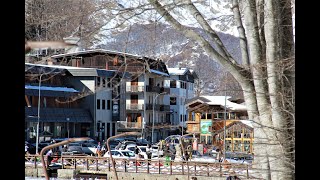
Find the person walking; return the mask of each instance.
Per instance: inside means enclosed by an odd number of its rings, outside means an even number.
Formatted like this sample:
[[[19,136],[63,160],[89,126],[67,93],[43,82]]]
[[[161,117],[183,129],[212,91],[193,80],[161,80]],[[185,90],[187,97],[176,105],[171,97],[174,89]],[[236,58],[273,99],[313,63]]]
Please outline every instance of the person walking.
[[[98,142],[97,149],[96,150],[96,154],[99,156],[97,157],[101,157],[101,147],[100,142]]]
[[[170,155],[171,157],[171,161],[174,161],[175,159],[176,152],[175,148],[173,144],[172,143],[169,147]]]
[[[150,165],[151,156],[152,156],[151,148],[150,144],[147,144],[146,151],[147,156],[148,160],[148,164]]]

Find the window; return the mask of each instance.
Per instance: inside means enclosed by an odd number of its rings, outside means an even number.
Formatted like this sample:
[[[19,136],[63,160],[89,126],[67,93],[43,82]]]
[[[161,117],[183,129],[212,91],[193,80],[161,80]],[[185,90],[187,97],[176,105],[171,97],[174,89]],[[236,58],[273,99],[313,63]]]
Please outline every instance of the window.
[[[170,97],[170,105],[176,105],[176,97]]]
[[[111,102],[110,100],[107,100],[107,109],[110,110]]]
[[[100,77],[97,77],[97,86],[100,86],[100,81],[101,81]]]
[[[102,84],[104,88],[106,86],[106,82],[105,78],[102,78]]]
[[[176,80],[171,80],[170,83],[170,88],[176,88]]]
[[[105,109],[105,100],[102,100],[102,109]]]
[[[111,82],[110,78],[107,78],[107,87],[111,88],[109,87],[111,87]]]
[[[100,109],[100,99],[97,99],[97,109]]]

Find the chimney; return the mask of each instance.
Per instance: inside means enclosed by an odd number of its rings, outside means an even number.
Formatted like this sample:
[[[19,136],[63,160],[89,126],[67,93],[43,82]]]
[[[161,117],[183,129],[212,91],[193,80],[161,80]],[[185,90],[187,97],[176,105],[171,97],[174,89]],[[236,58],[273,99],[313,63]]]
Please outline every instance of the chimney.
[[[180,71],[181,69],[181,63],[183,62],[178,62],[178,67]]]

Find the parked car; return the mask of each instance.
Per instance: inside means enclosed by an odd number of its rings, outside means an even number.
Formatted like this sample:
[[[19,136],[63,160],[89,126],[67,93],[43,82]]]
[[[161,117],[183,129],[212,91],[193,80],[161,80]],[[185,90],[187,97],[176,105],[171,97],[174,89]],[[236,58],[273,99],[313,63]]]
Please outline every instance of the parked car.
[[[71,152],[73,154],[84,154],[84,150],[83,152],[82,147],[80,143],[70,143],[66,146],[68,146],[67,151],[67,152]]]
[[[87,143],[81,143],[81,145],[83,153],[90,155],[95,155],[96,153],[97,148],[97,144],[92,144],[94,143],[85,142]]]
[[[139,154],[145,158],[143,159],[148,159],[148,157],[146,151],[146,147],[148,146],[137,146],[139,150]],[[128,145],[127,146],[125,150],[129,150],[134,152],[135,150],[135,145],[130,144]],[[151,157],[151,158],[153,157],[155,156],[152,156],[156,154],[152,154]]]
[[[122,150],[126,149],[126,146],[130,144],[131,145],[136,145],[136,142],[134,141],[125,141],[121,142],[114,148],[118,150]]]
[[[148,140],[140,138],[139,137],[136,141],[136,144],[139,146],[147,146],[148,144],[152,145],[151,144]]]
[[[252,164],[253,160],[253,155],[244,153],[230,152],[226,152],[226,160],[231,163],[246,164]]]
[[[133,151],[127,150],[111,150],[112,156],[112,157],[115,161],[116,164],[118,164],[118,163],[122,165],[124,165],[124,161],[122,160],[127,160],[136,158],[135,157],[135,153]],[[103,156],[104,157],[110,157],[110,153],[109,152],[111,151],[107,151]],[[126,163],[129,164],[129,162]]]
[[[202,155],[197,151],[193,153],[195,153],[195,155],[193,155],[191,161],[204,162],[208,162],[213,163],[211,162],[216,162],[219,161],[215,158],[217,157],[216,154],[210,153],[206,153]]]

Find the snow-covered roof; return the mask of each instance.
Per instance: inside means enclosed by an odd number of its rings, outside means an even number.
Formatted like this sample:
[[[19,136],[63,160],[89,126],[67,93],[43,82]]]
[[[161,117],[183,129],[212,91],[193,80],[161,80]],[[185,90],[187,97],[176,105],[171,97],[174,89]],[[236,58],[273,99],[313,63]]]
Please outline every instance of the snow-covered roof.
[[[126,56],[130,56],[138,58],[143,58],[140,56],[128,53],[126,53],[115,51],[108,50],[102,49],[93,49],[91,50],[87,50],[74,52],[61,54],[50,56],[53,58],[59,58],[67,56],[73,56],[82,54],[97,53],[114,54],[118,54]]]
[[[168,74],[157,70],[151,69],[150,68],[150,72],[161,75],[166,76],[170,77],[169,76]]]
[[[240,120],[241,123],[242,121],[242,123],[247,125],[253,128],[253,122],[250,120]]]
[[[228,100],[229,98],[230,100],[231,96],[200,96],[201,97],[205,98],[209,100],[209,102],[206,102],[207,104],[212,105],[219,105],[224,107],[226,103],[226,106],[227,108],[235,111],[240,110],[245,110],[243,111],[247,110],[247,109],[245,105],[241,104],[234,103]],[[226,97],[226,102],[225,100]]]
[[[80,92],[74,89],[75,88],[59,87],[52,87],[44,86],[40,86],[40,90],[43,91],[41,90],[56,91],[69,92],[73,92],[75,93]],[[39,86],[25,85],[25,89],[39,90]]]
[[[96,68],[91,68],[77,67],[69,66],[53,65],[49,65],[39,64],[25,63],[25,65],[34,66],[48,67],[51,68],[66,69],[82,69],[86,70],[90,69],[94,69]]]
[[[188,68],[167,68],[170,75],[184,75],[188,70]]]

